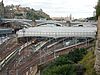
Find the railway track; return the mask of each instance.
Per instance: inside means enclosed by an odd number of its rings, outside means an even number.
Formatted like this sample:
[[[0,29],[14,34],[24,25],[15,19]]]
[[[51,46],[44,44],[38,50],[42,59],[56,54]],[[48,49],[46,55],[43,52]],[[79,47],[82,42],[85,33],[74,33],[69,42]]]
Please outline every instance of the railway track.
[[[8,65],[8,68],[11,64],[12,63],[15,63],[11,66],[13,66],[12,69],[9,69],[9,72],[13,70],[13,73],[10,75],[16,75],[18,72],[18,75],[24,75],[24,73],[28,72],[30,68],[35,66],[36,65],[42,65],[54,60],[54,59],[60,55],[67,54],[71,51],[72,51],[76,48],[87,48],[93,45],[90,44],[88,45],[85,44],[88,42],[84,41],[86,42],[77,43],[77,44],[62,48],[48,51],[47,52],[43,52],[45,51],[40,48],[38,48],[35,52],[34,50],[34,54],[31,56],[29,57],[32,58],[28,60],[21,64],[22,63],[18,64],[18,62],[15,62],[16,59],[10,63],[10,65]],[[15,50],[11,55],[11,56],[9,55],[10,56],[6,58],[6,61],[10,60],[13,58],[14,58],[15,55],[19,56],[19,52],[25,51],[23,50],[27,48],[27,46],[30,46],[30,44],[28,45],[27,43],[25,48],[24,46],[26,45],[20,47],[19,50]],[[42,43],[41,47],[42,47],[47,44],[50,45],[47,43],[51,41],[49,40],[46,42]],[[56,45],[58,44],[52,44],[52,46]],[[90,39],[89,44],[91,41]],[[4,65],[5,64],[1,65],[4,66]],[[10,57],[12,56],[12,58]]]
[[[55,52],[52,52],[52,51],[45,54],[41,54],[43,55],[41,56],[40,57],[38,52],[36,55],[34,55],[32,60],[24,64],[19,67],[19,75],[21,74],[22,75],[29,70],[31,66],[40,65],[42,65],[52,61],[57,57],[60,55],[67,54],[72,51],[76,48],[88,48],[94,45],[90,44],[91,45],[86,45],[86,42],[80,42],[82,43],[78,43],[78,44],[67,47],[66,47],[59,49],[53,51]],[[35,57],[35,58],[34,59],[34,57]],[[27,67],[27,68],[26,69],[26,67]]]

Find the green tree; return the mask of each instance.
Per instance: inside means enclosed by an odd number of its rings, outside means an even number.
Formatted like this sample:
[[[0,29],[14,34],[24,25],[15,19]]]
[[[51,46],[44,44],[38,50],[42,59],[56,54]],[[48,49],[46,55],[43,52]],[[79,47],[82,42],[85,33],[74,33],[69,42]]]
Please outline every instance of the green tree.
[[[87,52],[86,49],[82,48],[80,49],[76,49],[68,54],[66,55],[62,55],[55,59],[55,61],[50,64],[46,67],[45,68],[42,72],[42,75],[76,75],[76,71],[77,73],[76,68],[78,66],[74,64],[76,64],[80,61]]]
[[[48,69],[45,69],[42,74],[43,75],[76,75],[76,70],[75,72],[76,67],[77,66],[72,64],[68,64],[66,65],[62,65],[54,66]]]
[[[100,0],[98,0],[98,2],[96,8],[96,17],[100,16]]]
[[[49,15],[48,15],[41,10],[42,11],[36,11],[33,9],[29,10],[31,11],[27,11],[27,19],[35,20],[43,18],[48,19],[50,19]]]

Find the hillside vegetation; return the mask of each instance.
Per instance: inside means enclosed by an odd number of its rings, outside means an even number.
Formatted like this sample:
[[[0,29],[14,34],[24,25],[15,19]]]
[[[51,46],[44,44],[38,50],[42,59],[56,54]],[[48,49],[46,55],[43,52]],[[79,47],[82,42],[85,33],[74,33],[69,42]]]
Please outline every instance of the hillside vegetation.
[[[92,51],[90,51],[85,55],[87,56],[83,56],[85,57],[78,63],[82,64],[83,64],[83,65],[86,69],[85,75],[96,75],[94,68],[95,58],[93,49]]]
[[[55,61],[51,63],[44,68],[41,73],[41,75],[96,75],[94,69],[94,65],[95,59],[94,52],[92,51],[88,51],[87,53],[87,50],[83,48],[79,49],[76,49],[72,52],[68,53],[70,54],[59,56],[59,57],[55,59]]]
[[[31,9],[31,10],[27,12],[27,19],[35,20],[44,19],[48,19],[46,20],[50,19],[50,16],[49,15],[42,11],[42,9],[41,9],[37,11],[33,9]]]

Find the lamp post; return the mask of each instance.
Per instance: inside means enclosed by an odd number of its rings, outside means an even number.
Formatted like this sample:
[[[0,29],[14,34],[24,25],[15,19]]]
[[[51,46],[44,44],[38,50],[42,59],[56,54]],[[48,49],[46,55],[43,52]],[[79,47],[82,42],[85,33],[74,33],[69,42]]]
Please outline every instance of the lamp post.
[[[24,27],[22,31],[23,33],[23,38],[25,35],[25,29]]]
[[[53,51],[54,59],[56,58],[55,49],[56,49],[54,45],[53,49],[54,47]],[[55,41],[57,41],[56,38],[55,39],[54,37]]]
[[[42,53],[41,47],[39,51],[40,57],[40,64],[42,64],[42,58],[41,55],[42,57],[41,51]]]
[[[3,42],[3,36],[1,36],[1,45]]]

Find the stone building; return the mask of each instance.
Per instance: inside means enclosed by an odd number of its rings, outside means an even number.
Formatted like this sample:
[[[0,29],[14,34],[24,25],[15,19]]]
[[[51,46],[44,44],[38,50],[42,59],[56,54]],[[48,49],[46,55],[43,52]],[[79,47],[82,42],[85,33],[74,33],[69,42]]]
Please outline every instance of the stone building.
[[[12,6],[8,6],[4,7],[4,5],[3,0],[0,2],[0,18],[13,18],[14,16],[12,8]]]
[[[3,18],[4,16],[4,5],[3,0],[0,2],[0,18]]]
[[[14,18],[24,19],[28,16],[25,15],[27,15],[27,11],[30,10],[26,8],[28,7],[20,7],[20,5],[13,7],[15,8],[14,11],[15,17]]]
[[[0,2],[0,18],[6,18],[13,19],[11,18],[22,19],[31,19],[29,17],[31,17],[36,19],[39,18],[37,19],[43,18],[50,19],[49,15],[44,12],[43,11],[42,9],[38,10],[31,9],[28,7],[22,7],[19,5],[15,5],[11,4],[13,5],[8,5],[4,7],[4,5],[3,0]],[[28,17],[28,12],[29,13],[31,13],[31,16]],[[33,10],[34,10],[34,11],[33,12]]]
[[[21,19],[26,18],[27,9],[28,10],[30,9],[26,7],[20,7],[20,5],[15,5],[11,4],[13,5],[8,5],[4,7],[4,5],[3,0],[0,2],[0,18],[20,18]]]
[[[7,18],[14,18],[14,8],[13,10],[14,6],[14,5],[9,6],[11,5],[9,5],[5,7],[4,14],[5,12],[4,17]]]

